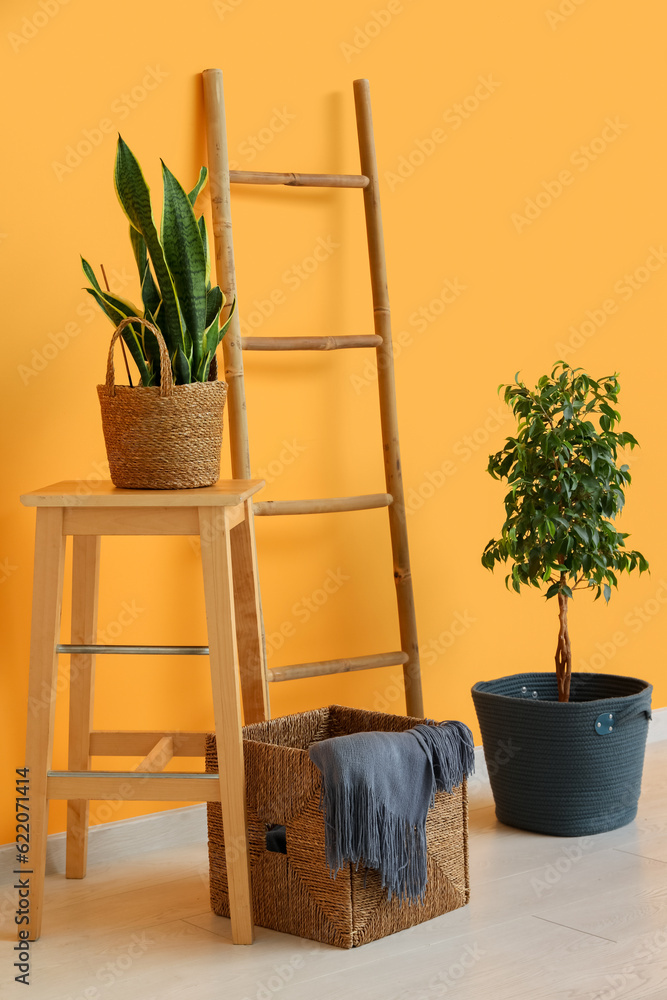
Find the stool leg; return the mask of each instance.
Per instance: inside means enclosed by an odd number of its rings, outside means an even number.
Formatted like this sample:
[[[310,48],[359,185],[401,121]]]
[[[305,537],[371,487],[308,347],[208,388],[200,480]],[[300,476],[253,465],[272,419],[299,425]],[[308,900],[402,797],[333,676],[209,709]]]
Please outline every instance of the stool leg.
[[[58,642],[61,616],[65,543],[62,508],[37,508],[32,612],[28,712],[26,751],[26,764],[29,769],[30,794],[29,799],[30,827],[30,918],[28,926],[30,940],[37,940],[41,930],[48,822],[47,772],[51,767],[57,674],[57,658],[55,647]]]
[[[92,644],[96,642],[99,578],[100,536],[79,535],[73,538],[71,644]],[[95,658],[94,654],[71,654],[70,670],[68,770],[83,771],[90,768],[89,742],[92,725]],[[83,878],[86,872],[88,837],[89,800],[68,800],[67,809],[66,878]]]
[[[199,511],[199,521],[215,724],[220,782],[220,789],[233,940],[235,944],[251,944],[253,939],[253,919],[245,804],[246,798],[235,620],[230,532],[226,510],[202,507]]]
[[[245,518],[231,530],[232,563],[233,567],[235,616],[242,695],[245,725],[266,720],[269,716],[268,677],[266,667],[257,567],[252,499],[244,502]]]

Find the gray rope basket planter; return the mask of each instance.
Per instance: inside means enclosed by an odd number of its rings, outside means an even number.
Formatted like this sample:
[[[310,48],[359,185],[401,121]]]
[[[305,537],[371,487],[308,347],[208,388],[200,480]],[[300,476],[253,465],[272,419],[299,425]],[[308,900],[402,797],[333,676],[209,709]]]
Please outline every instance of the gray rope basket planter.
[[[485,756],[499,822],[526,830],[559,836],[588,836],[621,827],[635,819],[640,792],[648,724],[651,717],[651,685],[640,679],[604,674],[572,673],[571,702],[559,704],[555,673],[523,673],[473,685],[472,695],[482,734]]]

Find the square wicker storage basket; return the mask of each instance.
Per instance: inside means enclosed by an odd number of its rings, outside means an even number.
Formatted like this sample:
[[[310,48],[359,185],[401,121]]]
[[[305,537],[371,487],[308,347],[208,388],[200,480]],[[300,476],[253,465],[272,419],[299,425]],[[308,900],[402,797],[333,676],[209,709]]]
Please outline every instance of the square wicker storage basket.
[[[326,865],[323,815],[319,807],[321,774],[308,757],[308,746],[326,738],[367,731],[403,731],[424,720],[334,706],[246,726],[243,731],[254,916],[254,924],[345,948],[361,945],[453,910],[468,903],[469,891],[466,781],[451,793],[439,792],[427,818],[428,882],[424,903],[408,905],[394,898],[388,902],[377,872],[351,869],[349,865],[332,878]],[[220,804],[208,803],[208,824],[211,903],[214,913],[229,917],[228,891]],[[276,825],[286,827],[286,854],[267,849],[267,829]],[[208,735],[206,770],[217,771],[215,736]]]

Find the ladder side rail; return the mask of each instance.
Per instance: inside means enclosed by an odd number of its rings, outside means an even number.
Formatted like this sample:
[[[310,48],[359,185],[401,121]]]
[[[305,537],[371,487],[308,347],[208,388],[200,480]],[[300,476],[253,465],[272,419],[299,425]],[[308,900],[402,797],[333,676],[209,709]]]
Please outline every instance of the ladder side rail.
[[[217,280],[229,304],[235,301],[236,306],[222,344],[226,381],[228,385],[227,402],[232,475],[234,479],[251,479],[251,473],[240,317],[238,306],[232,228],[230,179],[223,81],[221,69],[213,68],[203,71],[203,80],[211,203]],[[255,568],[254,595],[236,579],[234,583],[234,606],[237,622],[238,656],[242,678],[249,665],[260,661],[263,678],[262,706],[255,698],[254,707],[244,704],[247,722],[270,718],[267,665],[266,637],[257,570],[256,552],[253,541],[251,558]],[[246,521],[230,534],[232,564],[243,565],[247,559],[247,519],[253,516],[253,503],[251,499],[247,506]],[[259,637],[253,627],[246,629],[248,613],[256,599],[259,622]]]
[[[375,333],[382,338],[382,344],[377,347],[377,368],[386,486],[394,501],[388,508],[401,645],[409,660],[403,666],[407,715],[423,718],[423,703],[414,599],[411,575],[400,455],[389,299],[387,284],[385,251],[369,86],[368,79],[354,80],[354,94],[362,174],[369,178],[369,183],[363,190],[374,312]]]
[[[203,74],[209,173],[217,281],[230,305],[237,297],[231,214],[230,181],[222,71],[218,69],[206,69]],[[239,311],[238,304],[222,343],[226,380],[228,384],[227,408],[228,412],[232,475],[236,479],[251,479],[247,419]]]

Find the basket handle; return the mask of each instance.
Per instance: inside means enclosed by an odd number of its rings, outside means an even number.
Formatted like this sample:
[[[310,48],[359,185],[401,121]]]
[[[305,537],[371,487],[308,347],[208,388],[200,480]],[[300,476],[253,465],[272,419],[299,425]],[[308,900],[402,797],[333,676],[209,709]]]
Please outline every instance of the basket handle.
[[[173,379],[171,363],[167,347],[161,332],[155,325],[144,319],[137,317],[127,317],[116,327],[111,340],[107,362],[106,385],[107,393],[109,397],[115,396],[114,349],[116,341],[126,327],[135,322],[152,331],[156,338],[158,344],[160,360],[160,396],[167,397],[173,395]]]

